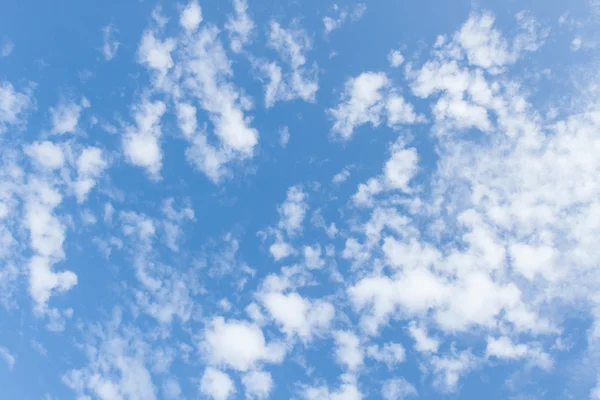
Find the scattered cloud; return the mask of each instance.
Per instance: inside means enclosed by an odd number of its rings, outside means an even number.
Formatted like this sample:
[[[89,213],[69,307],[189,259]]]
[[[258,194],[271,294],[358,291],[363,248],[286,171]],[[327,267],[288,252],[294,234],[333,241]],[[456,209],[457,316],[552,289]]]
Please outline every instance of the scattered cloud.
[[[116,57],[120,44],[120,43],[115,37],[118,31],[114,25],[108,24],[102,28],[103,40],[102,53],[106,61],[109,61]]]
[[[361,18],[367,9],[367,5],[363,3],[359,3],[355,5],[350,7],[341,7],[334,3],[333,10],[333,16],[327,16],[323,18],[323,22],[326,36],[332,31],[341,27],[341,25],[347,21],[355,21]]]
[[[234,14],[228,16],[225,26],[229,36],[231,50],[236,53],[241,52],[244,46],[250,42],[251,36],[255,28],[255,23],[248,14],[248,5],[246,0],[233,0]]]

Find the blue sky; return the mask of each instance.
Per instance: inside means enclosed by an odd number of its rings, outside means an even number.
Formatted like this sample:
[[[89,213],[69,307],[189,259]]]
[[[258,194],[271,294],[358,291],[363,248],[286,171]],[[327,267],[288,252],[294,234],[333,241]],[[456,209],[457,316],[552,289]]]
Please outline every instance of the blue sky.
[[[293,399],[298,400],[419,399],[600,399],[600,252],[596,243],[600,230],[600,88],[598,84],[600,1],[467,1],[287,2],[241,0],[174,2],[135,1],[85,2],[0,2],[0,386],[6,399]]]

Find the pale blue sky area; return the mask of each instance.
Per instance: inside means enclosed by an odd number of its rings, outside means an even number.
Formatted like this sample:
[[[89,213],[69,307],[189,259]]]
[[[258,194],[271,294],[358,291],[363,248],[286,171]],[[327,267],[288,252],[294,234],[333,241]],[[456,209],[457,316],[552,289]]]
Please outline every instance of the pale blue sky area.
[[[392,400],[415,399],[600,399],[600,250],[600,170],[599,1],[394,1],[350,2],[246,0],[173,2],[4,0],[0,10],[0,399],[197,399]]]

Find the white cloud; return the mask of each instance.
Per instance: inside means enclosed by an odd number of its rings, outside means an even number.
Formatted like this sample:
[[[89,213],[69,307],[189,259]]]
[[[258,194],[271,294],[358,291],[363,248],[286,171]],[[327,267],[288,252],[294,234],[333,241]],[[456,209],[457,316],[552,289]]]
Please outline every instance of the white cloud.
[[[430,360],[434,376],[434,385],[443,392],[448,393],[452,393],[458,391],[458,385],[460,377],[472,369],[477,365],[477,360],[470,351],[463,351],[465,352],[455,353],[441,357],[435,356]]]
[[[415,148],[404,149],[400,146],[395,146],[390,159],[386,163],[384,167],[384,177],[387,187],[405,192],[410,192],[409,184],[417,170],[418,155]]]
[[[175,378],[169,378],[163,385],[163,393],[165,398],[169,400],[175,400],[181,398],[182,390],[178,382]]]
[[[169,198],[164,201],[163,208],[163,212],[167,218],[163,222],[163,226],[165,233],[167,245],[171,250],[175,252],[179,251],[179,243],[183,233],[180,225],[186,220],[195,220],[194,210],[189,207],[184,207],[181,211],[177,211],[173,208],[174,198]]]
[[[351,382],[346,382],[339,385],[341,386],[334,391],[330,391],[327,386],[305,387],[303,391],[302,395],[305,400],[363,400],[363,395],[358,389],[355,383]]]
[[[415,342],[414,346],[417,351],[421,352],[436,353],[440,345],[439,341],[434,338],[429,337],[427,332],[425,328],[421,326],[416,325],[415,323],[411,323],[409,327],[409,332]]]
[[[289,244],[281,239],[279,239],[269,247],[269,251],[275,261],[279,261],[288,257],[295,252],[294,248]]]
[[[582,44],[582,39],[579,37],[577,37],[572,40],[571,45],[570,47],[572,51],[576,52],[577,51],[581,48]]]
[[[299,186],[293,186],[288,189],[286,199],[278,209],[280,216],[280,220],[278,224],[278,227],[290,235],[294,234],[302,230],[303,223],[309,206],[306,203],[307,196]]]
[[[332,183],[335,184],[340,184],[346,181],[350,176],[350,171],[348,168],[344,168],[344,169],[335,175],[332,179]]]
[[[0,346],[0,358],[4,360],[6,363],[8,367],[8,369],[12,371],[16,362],[16,357],[12,354],[10,352],[6,347]]]
[[[555,279],[560,277],[553,272],[558,255],[558,251],[554,248],[550,246],[534,246],[523,243],[515,243],[509,247],[513,268],[529,280],[533,280],[538,276],[547,279]]]
[[[115,38],[115,34],[119,32],[118,31],[113,24],[109,24],[102,28],[103,38],[103,43],[102,52],[105,60],[109,61],[116,57],[120,44],[120,42]]]
[[[37,180],[32,180],[28,186],[28,192],[25,208],[25,222],[30,234],[30,246],[35,255],[29,260],[29,270],[30,274],[29,291],[35,303],[36,311],[42,314],[48,312],[47,304],[53,292],[64,292],[69,290],[77,284],[77,277],[72,271],[55,272],[51,269],[54,263],[64,258],[64,252],[62,246],[65,239],[65,227],[53,213],[54,209],[59,205],[62,200],[61,194],[44,182]]]
[[[406,352],[404,348],[401,344],[395,343],[387,343],[382,346],[374,345],[367,347],[367,356],[379,362],[383,363],[391,370],[396,364],[401,363],[405,360],[406,356]]]
[[[409,194],[413,191],[410,184],[418,170],[418,155],[415,148],[405,148],[401,140],[391,145],[391,158],[385,163],[382,176],[369,178],[366,183],[359,184],[357,191],[352,198],[355,205],[359,207],[372,207],[375,201],[374,196],[387,191],[400,191]]]
[[[76,132],[81,112],[85,108],[89,108],[89,103],[87,99],[83,98],[81,105],[71,101],[61,103],[55,108],[51,107],[50,110],[52,122],[52,128],[51,132],[54,134],[59,134],[72,133]]]
[[[229,15],[225,24],[225,28],[229,34],[230,46],[233,52],[237,53],[241,52],[242,48],[249,42],[252,33],[255,28],[255,25],[253,21],[247,13],[248,7],[246,0],[233,0],[234,15]]]
[[[494,27],[495,20],[494,16],[488,13],[481,14],[472,14],[457,34],[457,42],[464,48],[471,63],[484,68],[495,68],[503,66],[514,61],[514,56],[510,51],[508,43]]]
[[[332,320],[335,313],[334,307],[328,302],[321,300],[310,300],[303,297],[295,292],[283,293],[284,288],[272,286],[270,283],[274,281],[273,277],[267,277],[264,284],[261,292],[257,295],[260,301],[274,321],[279,325],[281,330],[290,338],[297,336],[305,342],[311,341],[315,335],[318,335],[327,330]]]
[[[342,24],[348,20],[355,21],[361,18],[367,8],[366,4],[362,3],[358,3],[352,7],[344,7],[340,8],[337,4],[334,5],[333,10],[336,15],[332,16],[334,17],[326,16],[323,19],[324,29],[326,35],[332,31],[341,27]]]
[[[325,264],[321,257],[321,248],[318,244],[314,246],[305,246],[303,251],[304,253],[304,257],[305,265],[310,269],[317,269],[322,268]]]
[[[487,341],[486,354],[487,357],[494,357],[503,360],[513,360],[526,359],[531,364],[538,366],[543,369],[548,370],[552,368],[553,362],[549,355],[541,350],[538,345],[532,347],[525,344],[514,344],[512,340],[506,336],[502,336],[498,338],[488,337]]]
[[[316,93],[318,89],[318,72],[315,65],[307,69],[306,53],[313,47],[311,41],[307,33],[302,29],[294,25],[288,29],[284,28],[277,22],[273,21],[269,24],[268,45],[276,51],[280,57],[289,67],[289,72],[284,74],[280,66],[274,62],[258,61],[256,67],[269,79],[265,87],[265,104],[267,108],[274,106],[276,102],[293,100],[298,98],[308,102],[314,102]]]
[[[217,39],[218,31],[214,28],[209,28],[202,31],[193,49],[194,58],[188,65],[191,75],[196,79],[192,87],[199,90],[198,94],[203,108],[209,113],[215,128],[215,133],[221,140],[226,149],[234,151],[244,156],[251,156],[254,147],[258,142],[258,134],[256,130],[248,126],[249,119],[244,116],[242,105],[239,104],[240,94],[232,84],[223,81],[231,72],[229,62],[221,44]]]
[[[361,207],[371,207],[373,204],[373,196],[381,193],[384,189],[379,179],[374,178],[370,178],[366,183],[362,183],[358,185],[358,190],[354,195],[352,199],[355,205]]]
[[[499,31],[494,28],[495,18],[491,13],[484,13],[479,14],[473,13],[465,23],[455,37],[456,42],[463,48],[471,64],[487,69],[493,73],[498,73],[505,65],[515,63],[522,51],[536,51],[547,36],[547,32],[540,31],[537,23],[525,14],[521,13],[516,15],[522,31],[515,38],[512,46],[504,39]]]
[[[196,116],[197,112],[196,108],[192,105],[188,103],[178,103],[176,107],[177,118],[177,122],[179,127],[184,135],[187,139],[191,139],[197,130],[197,118]]]
[[[185,124],[193,118],[190,107],[178,110],[180,125],[191,145],[186,152],[188,160],[215,182],[219,182],[226,173],[225,165],[233,161],[247,159],[253,157],[254,149],[258,142],[258,132],[250,126],[252,119],[244,114],[252,105],[251,100],[242,94],[230,81],[232,74],[231,64],[218,37],[218,28],[209,25],[201,29],[199,33],[183,42],[181,51],[183,71],[185,75],[184,84],[189,93],[197,98],[200,105],[208,114],[214,129],[214,133],[219,140],[218,145],[211,144],[206,134],[201,132],[191,136],[190,130],[196,125]]]
[[[164,75],[174,64],[171,54],[176,49],[176,41],[170,38],[163,41],[156,38],[154,32],[150,31],[145,31],[142,37],[138,50],[138,56],[139,62]]]
[[[83,347],[88,358],[88,364],[82,368],[69,370],[62,378],[63,383],[76,392],[79,398],[90,398],[89,395],[102,399],[118,399],[125,398],[133,400],[155,400],[157,396],[151,373],[147,367],[148,359],[148,343],[144,341],[142,332],[132,327],[120,327],[122,320],[121,313],[117,311],[110,322],[104,326],[100,325],[89,334]],[[158,347],[152,350],[159,352]]]
[[[359,338],[354,333],[347,331],[334,331],[333,335],[335,342],[336,348],[335,352],[336,360],[338,363],[352,372],[356,372],[363,363],[363,350]]]
[[[159,141],[162,133],[160,123],[161,118],[166,111],[166,107],[164,103],[160,101],[151,102],[144,100],[134,107],[134,115],[136,122],[136,126],[128,126],[123,134],[122,141],[123,148],[127,161],[136,166],[145,168],[150,176],[154,178],[159,177],[162,164],[162,154]]]
[[[399,124],[411,124],[425,122],[425,118],[422,116],[416,113],[412,104],[406,102],[404,98],[398,94],[392,93],[388,98],[385,105],[385,109],[387,114],[388,126],[392,127]]]
[[[83,149],[77,160],[77,171],[78,175],[74,188],[77,200],[80,203],[84,202],[87,198],[88,193],[95,187],[97,180],[107,167],[108,165],[103,156],[101,148],[90,146]]]
[[[156,256],[155,248],[157,244],[155,242],[160,225],[157,221],[141,213],[128,211],[119,213],[122,224],[121,228],[128,242],[128,247],[136,277],[140,284],[134,291],[136,303],[140,310],[152,317],[166,329],[176,320],[186,323],[192,315],[193,303],[191,296],[193,284],[190,280],[189,271],[183,271],[164,264]],[[163,207],[163,212],[169,213],[168,200]],[[184,210],[180,216],[189,215],[190,211]]]
[[[273,387],[273,380],[271,376],[268,372],[260,371],[252,371],[242,376],[242,383],[245,389],[246,395],[248,397],[256,399],[267,399]]]
[[[33,106],[33,100],[29,92],[20,92],[16,91],[10,82],[2,81],[4,82],[0,82],[0,103],[0,133],[4,133],[8,125],[18,126],[22,123],[25,111]]]
[[[285,148],[288,144],[290,139],[290,135],[289,128],[286,126],[285,126],[279,130],[280,142],[281,147]]]
[[[395,68],[400,66],[404,62],[404,58],[402,54],[399,50],[391,50],[388,55],[388,62],[389,62],[391,66]]]
[[[515,345],[510,338],[506,337],[501,337],[497,339],[493,338],[488,338],[486,353],[489,356],[493,356],[502,359],[516,359],[521,358],[527,355],[528,351],[528,347],[526,345],[522,344]]]
[[[225,373],[212,367],[207,367],[205,370],[200,383],[200,389],[201,393],[213,400],[226,400],[236,393],[235,385],[231,378]]]
[[[201,344],[201,349],[210,363],[216,366],[225,366],[240,371],[247,371],[252,369],[260,362],[274,363],[280,363],[285,355],[285,348],[276,342],[267,344],[259,326],[244,321],[234,320],[227,321],[221,317],[214,317],[206,327]]]
[[[181,13],[179,21],[182,27],[188,32],[192,32],[197,30],[203,18],[201,8],[196,0],[191,0],[185,8]]]
[[[389,127],[393,127],[399,124],[411,124],[425,122],[425,117],[416,114],[413,106],[405,101],[403,97],[390,87],[390,81],[386,74],[379,72],[363,72],[358,77],[347,79],[341,98],[341,102],[336,108],[332,108],[327,111],[334,121],[331,132],[344,140],[350,139],[358,126],[369,123],[374,127],[378,127],[383,117],[387,117]]]
[[[64,154],[62,148],[54,143],[49,141],[43,141],[39,142],[35,142],[27,146],[24,151],[35,163],[37,165],[43,169],[53,170],[62,168],[65,162]]]
[[[382,111],[384,106],[384,98],[383,89],[389,85],[388,77],[383,73],[367,72],[363,72],[357,78],[352,78],[346,82],[341,104],[337,108],[328,110],[334,120],[332,131],[347,140],[352,136],[354,128],[365,123],[370,123],[375,127],[379,125]]]
[[[416,397],[418,394],[415,387],[403,378],[396,378],[394,379],[386,380],[383,385],[381,391],[382,397],[386,400],[403,400],[409,397]]]

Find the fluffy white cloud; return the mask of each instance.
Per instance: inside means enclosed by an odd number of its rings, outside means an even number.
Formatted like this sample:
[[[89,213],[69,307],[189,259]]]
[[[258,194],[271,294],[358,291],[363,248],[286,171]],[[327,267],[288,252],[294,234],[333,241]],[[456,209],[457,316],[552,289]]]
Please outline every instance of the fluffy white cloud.
[[[384,167],[384,178],[387,185],[390,189],[400,190],[404,192],[410,192],[409,184],[411,180],[416,173],[417,169],[418,156],[415,148],[404,149],[400,146],[395,146],[390,159],[386,163]]]
[[[459,378],[466,373],[477,366],[478,361],[469,350],[464,352],[448,354],[448,355],[442,357],[434,356],[431,360],[431,366],[434,376],[434,383],[442,392],[449,393],[456,392],[458,388]]]
[[[29,92],[20,92],[16,91],[11,83],[3,80],[0,84],[0,110],[0,133],[3,133],[6,129],[8,125],[18,125],[22,123],[25,111],[33,106],[33,101]]]
[[[510,246],[510,252],[513,267],[526,278],[533,281],[538,275],[546,279],[554,279],[560,277],[554,273],[554,264],[558,255],[558,251],[554,248],[550,246],[534,246],[523,243],[516,243]]]
[[[181,25],[186,31],[191,32],[196,30],[202,21],[202,11],[197,1],[191,0],[182,12],[179,21]]]
[[[227,172],[226,165],[233,161],[251,158],[258,143],[258,133],[251,125],[251,118],[245,115],[245,111],[251,108],[252,102],[237,89],[230,81],[232,74],[231,64],[221,42],[218,37],[219,32],[217,28],[208,24],[196,34],[182,41],[179,54],[184,75],[184,89],[192,96],[196,98],[199,104],[208,114],[213,126],[213,131],[219,141],[213,145],[211,138],[204,132],[196,132],[195,110],[190,105],[180,104],[177,109],[179,125],[190,144],[186,156],[191,163],[215,182],[219,182]],[[178,75],[172,78],[180,79]]]
[[[230,65],[221,43],[217,38],[218,31],[214,28],[207,28],[201,32],[196,43],[191,49],[194,57],[188,65],[191,75],[194,79],[192,89],[198,90],[199,98],[204,109],[208,112],[215,127],[215,134],[221,139],[224,146],[227,150],[231,150],[245,156],[251,156],[254,147],[258,142],[258,134],[256,130],[248,126],[249,119],[244,116],[243,109],[243,104],[239,104],[240,94],[232,84],[224,82],[224,78],[231,74]]]
[[[385,109],[387,114],[388,126],[393,127],[400,124],[411,124],[424,122],[426,121],[424,117],[416,113],[412,104],[408,103],[403,97],[395,93],[391,93],[387,99],[385,106]]]
[[[291,245],[280,239],[279,238],[276,242],[269,246],[269,251],[275,261],[278,261],[284,259],[293,254],[294,254],[295,250]]]
[[[78,203],[81,203],[86,200],[88,194],[95,185],[98,178],[107,167],[107,163],[103,157],[102,150],[96,147],[90,146],[83,149],[83,150],[77,159],[77,166],[78,176],[74,188]]]
[[[409,327],[409,332],[415,342],[414,346],[417,351],[422,352],[436,353],[440,345],[439,341],[429,336],[425,328],[421,326],[416,325],[415,323],[411,323]]]
[[[332,183],[337,184],[339,184],[345,182],[350,176],[350,171],[348,168],[344,168],[344,169],[335,175],[332,179]]]
[[[394,379],[386,380],[383,385],[381,391],[382,397],[386,400],[403,400],[409,397],[416,396],[418,394],[415,387],[403,378],[396,378]]]
[[[493,357],[503,360],[513,360],[526,359],[531,364],[547,370],[552,368],[553,362],[550,356],[539,348],[539,346],[531,346],[524,344],[515,344],[508,336],[502,336],[498,338],[488,337],[486,351],[486,356]]]
[[[144,99],[142,102],[134,107],[134,117],[136,122],[136,126],[128,126],[123,135],[122,140],[123,150],[127,159],[132,164],[144,168],[152,178],[157,178],[160,176],[160,172],[162,165],[162,153],[159,142],[162,134],[160,123],[161,118],[166,110],[165,104],[161,101],[150,102]]]
[[[465,23],[455,37],[456,42],[463,48],[471,64],[487,69],[496,74],[505,65],[514,63],[522,51],[535,51],[543,42],[548,33],[539,30],[536,22],[525,14],[516,14],[521,26],[521,32],[515,38],[512,46],[504,39],[499,31],[494,28],[495,18],[491,13],[485,13],[478,14],[474,12]]]
[[[176,107],[177,121],[179,127],[182,132],[187,139],[192,139],[197,130],[197,111],[195,107],[191,104],[187,103],[178,103]]]
[[[334,331],[333,335],[336,347],[335,354],[337,362],[352,372],[357,371],[362,365],[364,356],[360,341],[357,335],[348,331]]]
[[[404,62],[404,58],[402,54],[399,50],[391,50],[388,55],[388,62],[389,62],[391,66],[395,68],[400,66]]]
[[[381,114],[384,107],[384,96],[383,89],[389,85],[389,81],[385,73],[365,72],[356,77],[346,82],[341,104],[337,108],[328,110],[334,120],[332,131],[340,136],[344,139],[348,139],[352,136],[354,128],[365,123],[370,123],[374,126],[378,126],[380,122]]]
[[[404,361],[406,356],[406,352],[404,348],[401,344],[395,343],[387,343],[382,346],[372,345],[368,347],[366,352],[369,357],[379,362],[384,363],[391,370],[395,365]]]
[[[273,380],[270,374],[266,372],[262,371],[252,371],[242,376],[242,383],[244,386],[247,397],[258,399],[267,399],[273,387]]]
[[[364,178],[349,200],[344,187],[322,187],[322,180],[291,187],[277,209],[279,220],[258,234],[273,259],[268,266],[251,257],[254,270],[235,253],[246,246],[229,233],[219,249],[200,234],[201,247],[190,254],[184,246],[184,224],[195,216],[185,197],[182,208],[175,208],[175,199],[156,198],[153,189],[145,202],[115,186],[103,191],[104,221],[95,221],[101,210],[79,209],[64,197],[71,193],[82,204],[109,164],[110,154],[79,136],[55,144],[42,137],[29,144],[8,144],[0,159],[0,299],[3,305],[21,276],[27,276],[36,314],[48,317],[50,329],[61,330],[74,310],[54,308],[55,296],[77,285],[77,274],[58,269],[69,251],[87,251],[85,239],[64,247],[67,229],[93,235],[120,283],[110,290],[143,331],[118,318],[107,326],[79,324],[87,365],[67,373],[63,379],[79,398],[130,399],[180,398],[187,395],[168,367],[176,359],[188,364],[196,351],[185,340],[192,336],[204,365],[203,375],[195,377],[201,396],[217,399],[237,397],[269,398],[278,374],[263,371],[267,364],[282,364],[287,353],[306,369],[312,386],[296,383],[298,397],[313,400],[362,400],[359,384],[379,376],[359,375],[364,363],[380,362],[393,371],[408,355],[403,346],[377,334],[390,322],[413,338],[420,368],[442,392],[456,392],[461,378],[482,363],[506,363],[552,369],[551,351],[565,350],[556,338],[567,306],[595,319],[588,338],[591,359],[600,332],[597,305],[600,221],[599,144],[600,117],[595,103],[565,118],[560,112],[537,110],[527,97],[529,77],[516,81],[507,73],[525,52],[537,50],[546,35],[528,14],[518,14],[516,36],[506,40],[495,27],[492,14],[474,12],[456,34],[439,38],[426,63],[406,62],[404,69],[412,93],[431,106],[431,120],[417,114],[406,93],[382,72],[364,72],[346,81],[339,103],[329,110],[333,134],[348,140],[360,125],[389,125],[383,134],[403,137],[392,144],[380,170]],[[203,19],[199,4],[191,0],[171,26],[180,33],[165,39],[166,19],[155,9],[156,30],[144,32],[138,51],[138,61],[149,69],[151,83],[132,112],[136,123],[125,127],[120,138],[125,160],[159,179],[163,164],[161,120],[169,124],[176,116],[187,160],[214,182],[220,182],[240,163],[254,157],[258,147],[258,126],[276,132],[280,120],[269,126],[252,121],[253,100],[236,83],[239,57],[247,56],[252,67],[265,73],[265,106],[292,99],[315,100],[318,67],[307,60],[313,39],[294,21],[287,28],[274,21],[265,25],[268,44],[283,62],[258,59],[244,51],[255,28],[245,0],[233,0],[234,13],[226,18],[224,33]],[[337,385],[321,381],[304,358],[304,350],[326,335],[331,360],[345,371]],[[1,84],[0,130],[17,127],[33,101],[7,84]],[[89,103],[63,103],[52,110],[53,133],[77,132],[82,109]],[[403,378],[393,376],[365,394],[399,400],[417,395],[416,388]],[[398,125],[432,122],[429,139],[415,143]],[[365,172],[362,161],[350,165],[333,178],[334,185]],[[323,20],[328,33],[346,19],[347,8],[335,8],[336,16]],[[403,54],[394,49],[388,56],[391,67],[404,66]],[[436,155],[416,153],[431,139]],[[235,199],[228,190],[217,190],[217,201]],[[14,356],[0,346],[0,358],[14,365]],[[290,140],[287,126],[279,132],[282,147]],[[309,226],[304,226],[310,205],[315,207]],[[221,43],[227,33],[234,56]]]
[[[418,171],[418,155],[415,148],[405,148],[403,142],[399,141],[391,146],[391,158],[385,163],[382,176],[378,177],[369,178],[366,183],[362,183],[358,185],[358,189],[352,198],[355,205],[359,207],[373,207],[376,195],[390,190],[403,192],[409,194],[413,191],[409,184]]]
[[[255,28],[255,25],[253,21],[247,13],[248,7],[246,0],[233,0],[234,14],[229,16],[225,24],[225,28],[229,34],[230,46],[233,52],[237,53],[241,52],[242,48],[249,42],[252,33]]]
[[[35,308],[38,313],[45,314],[53,311],[48,309],[48,302],[53,292],[64,292],[69,290],[77,284],[77,277],[72,271],[54,272],[52,268],[53,264],[64,258],[63,243],[65,239],[65,227],[54,213],[54,209],[61,203],[62,197],[60,193],[43,181],[33,179],[28,185],[28,192],[25,205],[25,225],[29,231],[30,246],[34,253],[29,262],[29,291],[35,303]]]
[[[81,112],[84,107],[88,107],[89,104],[85,98],[81,105],[72,101],[60,103],[56,108],[51,107],[49,111],[50,111],[52,123],[52,133],[57,134],[74,133],[77,129]]]
[[[258,298],[274,321],[279,325],[281,330],[290,338],[296,335],[302,340],[306,342],[311,341],[313,337],[327,330],[334,316],[335,312],[333,305],[323,300],[310,300],[303,297],[295,292],[284,293],[282,288],[276,284],[272,284],[278,280],[274,276],[270,276],[265,281],[262,291],[258,294]]]
[[[346,140],[350,139],[358,126],[368,123],[375,127],[379,126],[383,117],[387,117],[388,125],[393,127],[399,124],[412,124],[426,121],[424,117],[416,114],[413,106],[405,101],[403,97],[391,88],[391,84],[387,75],[381,72],[364,72],[354,78],[350,78],[345,84],[340,103],[336,108],[332,108],[327,111],[334,121],[332,133]]]
[[[307,33],[301,28],[294,26],[286,29],[277,22],[273,21],[269,24],[268,45],[276,51],[284,62],[289,66],[289,72],[284,74],[281,67],[274,62],[258,61],[257,68],[269,79],[265,87],[265,104],[267,108],[274,106],[277,101],[288,101],[298,98],[310,102],[314,102],[316,93],[319,87],[316,66],[308,68],[306,54],[313,46]]]
[[[84,346],[89,363],[83,368],[71,370],[63,375],[63,382],[78,394],[79,398],[89,398],[89,395],[102,399],[114,399],[125,398],[133,400],[153,400],[157,398],[157,392],[152,379],[152,375],[147,366],[149,355],[148,343],[144,341],[142,333],[132,327],[120,329],[122,318],[121,313],[117,310],[110,321],[105,325],[92,330],[92,335],[88,336]],[[154,349],[157,353],[160,349]]]
[[[308,207],[306,203],[307,196],[299,186],[293,186],[288,189],[286,199],[284,203],[282,203],[278,210],[280,215],[280,220],[278,224],[278,227],[291,235],[301,231]]]
[[[182,230],[180,226],[186,220],[195,220],[195,214],[192,208],[186,206],[179,211],[175,210],[173,206],[174,202],[174,198],[167,198],[163,204],[163,212],[166,218],[163,222],[163,226],[165,233],[167,246],[173,251],[179,251],[179,243],[182,238],[183,234]]]
[[[227,321],[221,317],[214,317],[206,326],[200,346],[208,361],[217,366],[223,366],[242,371],[247,371],[252,369],[259,363],[265,362],[270,363],[278,363],[282,361],[285,355],[285,348],[277,343],[266,343],[261,329],[256,325],[244,321],[234,320]]]
[[[355,383],[351,382],[346,382],[341,384],[337,390],[332,391],[326,386],[307,387],[303,389],[302,395],[305,400],[362,400],[363,396],[361,392],[358,389]]]
[[[171,400],[175,400],[181,398],[182,390],[178,382],[175,378],[169,378],[163,385],[163,393],[166,399]]]
[[[305,246],[303,251],[304,253],[304,258],[306,266],[310,269],[317,269],[322,268],[325,264],[321,257],[321,248],[318,244],[314,246]]]
[[[176,44],[175,40],[170,38],[163,41],[156,38],[154,32],[150,31],[145,31],[142,37],[138,50],[138,56],[139,62],[164,75],[174,64],[171,54],[176,49]]]
[[[61,168],[65,163],[65,157],[62,148],[58,145],[49,141],[43,141],[39,142],[35,142],[25,148],[25,153],[33,160],[35,164],[43,169],[53,170]]]
[[[212,367],[207,367],[205,370],[200,382],[200,389],[201,393],[213,400],[227,400],[236,392],[235,385],[231,378],[225,373]]]

